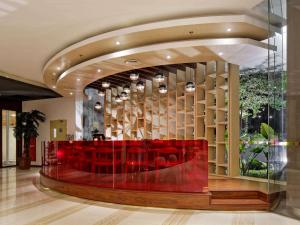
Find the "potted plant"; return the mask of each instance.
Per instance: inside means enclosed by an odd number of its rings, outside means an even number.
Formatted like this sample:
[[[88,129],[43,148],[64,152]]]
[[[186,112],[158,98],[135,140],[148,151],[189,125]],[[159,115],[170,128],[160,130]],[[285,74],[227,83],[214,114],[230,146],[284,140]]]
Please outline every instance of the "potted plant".
[[[24,149],[23,149],[21,158],[18,160],[18,164],[20,169],[29,169],[31,164],[31,161],[29,153],[30,149],[30,142],[31,138],[35,138],[39,136],[38,130],[39,124],[40,122],[44,122],[46,120],[45,115],[45,114],[37,110],[33,110],[30,112],[22,112],[17,114],[16,126],[14,129],[14,134],[17,140],[21,141],[23,140],[24,145]]]

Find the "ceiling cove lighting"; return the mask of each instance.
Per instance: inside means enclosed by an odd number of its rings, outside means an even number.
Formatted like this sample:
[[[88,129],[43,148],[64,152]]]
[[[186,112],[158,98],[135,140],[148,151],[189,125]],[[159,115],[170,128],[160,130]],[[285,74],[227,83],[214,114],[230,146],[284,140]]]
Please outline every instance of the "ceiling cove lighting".
[[[102,106],[100,102],[96,102],[94,108],[96,111],[100,111],[102,108]]]
[[[125,85],[123,89],[124,92],[128,94],[130,93],[130,87],[127,85]]]
[[[167,92],[167,86],[164,84],[160,84],[159,87],[159,93],[162,94],[166,94]]]
[[[158,74],[154,77],[154,80],[157,82],[163,82],[165,80],[165,76],[161,73],[160,73]]]
[[[105,91],[101,90],[99,90],[98,95],[98,96],[103,97],[105,96]]]
[[[115,97],[115,101],[118,103],[121,103],[122,101],[121,97],[118,95]]]
[[[121,91],[120,98],[120,99],[124,101],[127,100],[128,100],[128,95],[124,90],[122,93]]]
[[[194,82],[190,81],[188,83],[187,81],[185,88],[186,92],[194,92],[195,90],[195,86]]]
[[[105,88],[109,88],[110,87],[110,83],[106,81],[103,81],[102,83],[102,87]]]
[[[143,91],[145,87],[143,82],[141,81],[140,81],[136,84],[136,87],[139,91]]]
[[[132,73],[130,74],[130,78],[133,82],[134,81],[138,80],[139,76],[139,74],[137,73]]]

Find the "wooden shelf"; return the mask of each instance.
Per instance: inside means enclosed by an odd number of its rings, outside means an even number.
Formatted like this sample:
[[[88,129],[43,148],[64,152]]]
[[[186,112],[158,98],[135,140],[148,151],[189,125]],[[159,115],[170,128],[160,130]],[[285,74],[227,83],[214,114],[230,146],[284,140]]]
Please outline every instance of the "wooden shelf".
[[[176,69],[176,73],[169,73],[166,77],[165,83],[169,89],[167,94],[163,95],[159,93],[159,83],[152,80],[146,80],[144,92],[137,91],[135,82],[131,84],[130,100],[116,104],[115,99],[116,95],[122,91],[122,87],[114,87],[106,90],[106,94],[104,98],[104,120],[105,136],[113,140],[146,139],[181,139],[192,140],[207,139],[209,148],[209,174],[221,176],[237,176],[239,173],[239,100],[238,94],[239,78],[239,66],[221,61],[210,61],[203,63],[195,63],[196,67],[193,68],[187,67],[185,71]],[[195,92],[185,92],[185,83],[190,80],[196,83],[196,88]],[[225,131],[229,133],[228,141],[224,139]],[[225,151],[228,151],[225,157]],[[231,162],[225,164],[226,161]]]

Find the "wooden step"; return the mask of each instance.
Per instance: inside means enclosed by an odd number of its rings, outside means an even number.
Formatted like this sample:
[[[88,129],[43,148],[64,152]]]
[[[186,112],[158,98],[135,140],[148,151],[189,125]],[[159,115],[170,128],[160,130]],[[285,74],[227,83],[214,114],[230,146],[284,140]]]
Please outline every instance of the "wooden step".
[[[212,195],[212,199],[256,199],[267,200],[261,198],[261,194],[257,191],[211,191]]]
[[[268,210],[270,209],[270,205],[269,203],[259,199],[211,199],[211,209],[218,210]]]

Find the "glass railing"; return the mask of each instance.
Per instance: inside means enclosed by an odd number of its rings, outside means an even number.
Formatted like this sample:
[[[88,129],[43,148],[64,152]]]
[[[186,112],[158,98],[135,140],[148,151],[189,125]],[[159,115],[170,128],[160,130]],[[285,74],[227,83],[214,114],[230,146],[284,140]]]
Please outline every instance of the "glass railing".
[[[107,188],[153,191],[188,192],[203,192],[207,191],[208,181],[208,150],[207,141],[203,140],[187,140],[183,141],[177,140],[144,140],[140,141],[65,141],[43,142],[43,158],[42,175],[61,181]]]

